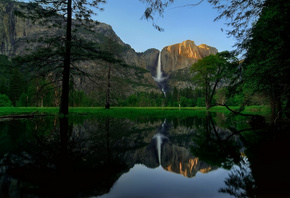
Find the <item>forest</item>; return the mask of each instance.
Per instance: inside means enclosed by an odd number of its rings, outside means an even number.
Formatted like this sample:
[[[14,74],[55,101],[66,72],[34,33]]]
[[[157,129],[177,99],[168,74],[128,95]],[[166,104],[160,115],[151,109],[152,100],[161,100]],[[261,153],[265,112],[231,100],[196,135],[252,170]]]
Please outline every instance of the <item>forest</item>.
[[[235,51],[219,51],[205,51],[207,55],[167,76],[166,70],[161,71],[161,60],[174,60],[165,51],[154,49],[139,53],[121,40],[109,25],[92,21],[92,16],[102,10],[101,5],[109,0],[32,0],[23,2],[19,0],[0,0],[0,197],[76,197],[213,197],[218,198],[245,197],[289,197],[289,169],[285,168],[289,162],[290,132],[290,36],[289,31],[290,0],[196,0],[182,6],[177,9],[198,8],[203,1],[219,11],[215,20],[227,19],[228,30],[222,30],[230,37],[235,38]],[[145,6],[143,18],[158,31],[163,31],[159,18],[164,17],[168,7],[178,2],[175,0],[128,0],[126,6],[131,6],[137,1]],[[158,59],[159,72],[151,73]]]
[[[80,19],[84,21],[89,20],[88,16],[92,14],[87,1],[83,2],[83,12],[75,11],[71,8],[65,11],[57,11],[56,6],[52,2],[48,10],[27,15],[27,13],[17,13],[23,17],[34,19],[41,16],[44,22],[57,14],[66,16],[67,12],[74,15],[66,22],[68,28],[62,33],[66,36],[63,44],[58,45],[47,38],[41,42],[52,44],[50,50],[39,49],[27,55],[21,55],[12,58],[4,55],[0,55],[0,106],[28,107],[32,106],[41,107],[69,106],[74,107],[83,107],[104,106],[110,104],[109,106],[156,107],[193,107],[197,106],[209,108],[216,105],[238,106],[267,105],[272,111],[272,115],[277,115],[282,112],[289,113],[290,105],[290,97],[289,36],[287,29],[289,25],[289,11],[290,5],[289,1],[279,1],[267,0],[265,1],[247,1],[243,3],[236,3],[229,7],[221,6],[219,1],[208,1],[221,10],[221,15],[216,18],[223,17],[229,18],[230,13],[237,16],[231,23],[233,30],[227,33],[232,36],[237,38],[236,51],[232,52],[222,52],[205,58],[192,65],[189,72],[193,75],[192,81],[196,84],[195,88],[178,89],[174,87],[169,88],[165,98],[164,94],[152,92],[137,92],[129,95],[125,92],[114,95],[113,90],[114,78],[111,78],[113,65],[122,66],[122,61],[118,59],[118,48],[115,43],[107,42],[107,46],[103,47],[89,41],[78,40],[71,34],[78,28],[71,25],[71,18]],[[74,62],[92,60],[97,59],[106,63],[107,71],[103,75],[105,83],[103,92],[97,92],[98,96],[89,94],[80,89],[75,88],[72,76],[84,75],[89,78],[91,74],[86,73],[75,66]],[[158,7],[152,7],[154,1],[147,1],[153,10],[158,10],[162,13],[164,8],[167,4],[162,4]],[[245,6],[252,5],[246,12],[235,12],[235,6]],[[145,12],[146,17],[152,18],[154,27],[158,28],[148,8]],[[249,27],[244,24],[249,21],[250,16],[255,19]],[[40,57],[45,57],[50,61],[42,65]],[[26,4],[31,8],[35,8],[36,4]],[[55,35],[58,40],[60,35]],[[67,66],[58,65],[63,63]],[[66,114],[67,110],[61,112]]]

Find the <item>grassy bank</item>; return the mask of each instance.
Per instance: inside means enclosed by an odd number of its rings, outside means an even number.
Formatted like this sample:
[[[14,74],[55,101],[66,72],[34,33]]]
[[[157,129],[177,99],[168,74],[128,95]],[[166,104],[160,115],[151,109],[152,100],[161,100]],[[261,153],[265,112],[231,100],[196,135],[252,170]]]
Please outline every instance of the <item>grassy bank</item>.
[[[110,116],[113,117],[134,117],[139,116],[162,117],[166,116],[179,117],[185,117],[206,112],[205,107],[188,107],[179,109],[174,107],[115,107],[108,110],[101,107],[73,107],[69,110],[71,115],[88,115],[100,117]],[[30,114],[34,113],[37,115],[43,115],[41,114],[50,115],[58,115],[59,108],[55,107],[0,107],[0,116],[11,115]],[[269,114],[269,108],[265,106],[252,106],[250,107],[246,107],[243,113],[265,115]],[[232,113],[224,107],[216,106],[207,111],[211,112]],[[234,110],[238,110],[240,107],[230,107]]]

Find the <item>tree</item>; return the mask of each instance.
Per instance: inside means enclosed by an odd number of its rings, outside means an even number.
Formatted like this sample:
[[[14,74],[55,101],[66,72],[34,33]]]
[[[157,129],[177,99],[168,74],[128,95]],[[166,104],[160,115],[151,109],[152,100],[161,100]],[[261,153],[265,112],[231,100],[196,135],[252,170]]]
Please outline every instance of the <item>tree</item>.
[[[104,51],[110,54],[111,54],[112,57],[118,58],[118,55],[121,51],[122,50],[120,45],[115,41],[114,41],[112,37],[106,37],[104,45],[102,47]],[[114,63],[112,62],[108,62],[104,64],[108,65],[107,66],[107,81],[106,98],[105,107],[106,109],[110,109],[111,104],[111,77],[112,67]]]
[[[10,100],[7,95],[3,94],[0,94],[0,107],[8,107],[12,106],[12,104]]]
[[[0,55],[0,94],[3,94],[8,95],[9,93],[9,85],[10,71],[10,67],[12,66],[12,62],[8,59],[8,57],[4,55]]]
[[[290,111],[290,81],[289,77],[290,71],[290,61],[289,57],[290,51],[290,39],[288,27],[290,26],[290,23],[288,19],[290,16],[290,2],[281,0],[266,0],[260,18],[254,25],[249,36],[247,44],[244,46],[247,51],[245,60],[243,65],[244,73],[243,75],[244,89],[246,89],[251,93],[260,93],[269,97],[271,102],[272,115],[277,117],[279,112],[283,109]],[[283,107],[283,103],[287,104]]]
[[[223,83],[225,85],[235,76],[234,73],[237,69],[238,63],[237,59],[231,54],[226,51],[224,52],[218,53],[214,55],[210,55],[198,61],[197,63],[193,64],[190,70],[194,75],[193,80],[198,86],[204,89],[206,108],[208,110],[211,106],[212,101],[216,90],[219,84]]]
[[[14,70],[12,73],[9,84],[9,97],[12,102],[13,106],[16,106],[16,103],[20,97],[23,92],[25,91],[26,87],[24,78],[22,74],[18,70]]]
[[[229,3],[229,0],[222,1],[220,0],[207,0],[214,8],[219,9],[220,15],[216,17],[215,21],[224,18],[229,19],[229,23],[225,23],[232,29],[227,31],[228,35],[235,37],[238,41],[236,45],[240,50],[250,31],[251,27],[251,23],[258,18],[261,12],[264,5],[265,0],[231,0]],[[143,19],[144,18],[152,21],[152,25],[159,31],[163,31],[163,28],[156,24],[154,20],[155,15],[157,14],[162,17],[164,12],[166,8],[175,2],[177,0],[139,0],[147,3],[147,7],[144,13]],[[196,0],[191,3],[180,6],[180,8],[185,7],[194,7],[199,5],[206,0]]]
[[[76,1],[68,0],[59,1],[49,0],[33,0],[32,3],[25,5],[26,8],[24,12],[17,12],[18,15],[29,18],[42,24],[59,28],[64,27],[65,31],[60,35],[58,35],[52,39],[45,39],[44,43],[47,47],[37,48],[39,49],[24,60],[28,61],[31,58],[41,63],[39,66],[43,71],[43,64],[46,64],[45,68],[43,73],[47,75],[53,71],[61,70],[61,86],[62,90],[61,94],[60,109],[59,113],[66,115],[68,114],[70,81],[73,58],[75,61],[77,56],[81,61],[85,57],[96,58],[96,46],[85,41],[81,41],[74,38],[72,34],[77,28],[77,25],[73,25],[73,18],[77,20],[80,25],[85,23],[89,24],[91,15],[95,12],[91,9],[95,8],[99,9],[98,4],[107,2],[104,0],[80,0]],[[79,74],[84,72],[75,67],[74,68]],[[45,60],[45,63],[41,62]]]
[[[181,98],[180,91],[176,89],[178,88],[174,87],[172,95],[173,101],[178,103],[179,110],[180,110],[181,104]]]

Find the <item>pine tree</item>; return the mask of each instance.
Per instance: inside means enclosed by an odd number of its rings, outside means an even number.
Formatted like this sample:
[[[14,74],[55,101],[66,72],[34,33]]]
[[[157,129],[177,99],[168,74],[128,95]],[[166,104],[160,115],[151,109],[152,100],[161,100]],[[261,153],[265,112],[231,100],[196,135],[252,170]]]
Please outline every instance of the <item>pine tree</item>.
[[[16,13],[20,16],[28,18],[36,22],[40,25],[42,24],[50,27],[59,28],[64,27],[64,31],[57,32],[52,38],[46,38],[38,40],[44,45],[33,52],[17,59],[22,64],[29,63],[37,67],[35,70],[38,76],[43,76],[54,73],[56,80],[61,77],[61,96],[59,113],[66,115],[68,114],[70,82],[70,78],[72,74],[72,69],[74,69],[74,73],[85,74],[84,72],[71,63],[75,60],[80,61],[86,59],[92,59],[101,58],[106,59],[107,56],[100,52],[94,43],[74,37],[73,32],[77,31],[78,26],[85,26],[90,27],[91,23],[91,17],[94,13],[93,8],[102,9],[98,7],[100,3],[104,3],[107,1],[101,0],[80,0],[76,1],[68,0],[59,1],[45,0],[33,0],[32,3],[25,4],[23,10]],[[73,18],[76,20],[75,24],[73,24]],[[60,21],[64,18],[64,22]]]

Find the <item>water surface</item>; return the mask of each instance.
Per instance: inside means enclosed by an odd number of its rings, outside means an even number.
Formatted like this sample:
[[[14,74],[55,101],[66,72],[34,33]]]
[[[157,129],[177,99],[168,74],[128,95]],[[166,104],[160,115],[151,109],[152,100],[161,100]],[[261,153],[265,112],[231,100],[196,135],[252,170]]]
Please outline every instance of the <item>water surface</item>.
[[[269,127],[261,129],[245,118],[239,118],[222,114],[210,114],[206,113],[182,119],[174,118],[147,118],[125,119],[84,117],[60,118],[48,117],[42,118],[0,121],[0,197],[12,198],[17,197],[103,197],[107,198],[138,197],[245,197],[287,197],[289,184],[289,171],[282,170],[283,174],[273,171],[287,162],[289,154],[281,152],[289,149],[289,136],[286,127],[278,132],[273,128]]]

